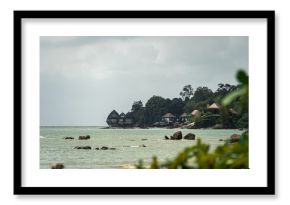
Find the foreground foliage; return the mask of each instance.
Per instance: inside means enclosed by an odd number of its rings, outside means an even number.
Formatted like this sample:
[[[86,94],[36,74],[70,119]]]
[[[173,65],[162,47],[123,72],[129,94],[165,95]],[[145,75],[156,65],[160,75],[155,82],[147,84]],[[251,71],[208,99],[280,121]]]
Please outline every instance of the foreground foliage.
[[[153,157],[150,166],[145,166],[142,160],[140,160],[136,168],[142,169],[146,168],[155,169],[245,169],[249,168],[248,165],[248,132],[244,132],[241,136],[239,142],[235,143],[226,142],[226,143],[217,147],[214,151],[210,152],[210,146],[201,142],[198,138],[196,145],[192,146],[186,148],[176,156],[173,160],[169,160],[164,163],[159,163],[156,156]]]
[[[136,168],[145,169],[143,168],[158,169],[210,169],[245,169],[249,168],[248,161],[248,131],[243,133],[238,141],[233,143],[229,138],[223,145],[218,146],[214,151],[210,151],[210,145],[204,143],[198,138],[196,145],[188,147],[182,151],[172,160],[168,160],[164,163],[159,163],[156,156],[153,157],[150,166],[145,166],[141,159],[136,167]],[[234,125],[238,127],[248,127],[248,76],[244,71],[240,70],[237,74],[237,79],[240,83],[239,88],[228,85],[225,86],[221,83],[219,92],[223,92],[227,94],[222,99],[222,104],[224,107],[235,104],[237,109],[241,113],[241,118],[235,118],[227,113],[225,108],[220,114],[207,113],[194,121],[204,127],[210,126],[216,123],[222,123],[230,127]],[[225,92],[229,90],[231,92]]]

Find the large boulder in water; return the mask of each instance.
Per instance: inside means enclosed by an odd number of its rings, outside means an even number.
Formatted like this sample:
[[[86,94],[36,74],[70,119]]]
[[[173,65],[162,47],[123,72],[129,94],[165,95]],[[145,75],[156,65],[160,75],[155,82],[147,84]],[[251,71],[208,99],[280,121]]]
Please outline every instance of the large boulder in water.
[[[82,140],[86,140],[90,139],[90,135],[85,135],[87,136],[79,136],[79,138],[77,139]]]
[[[178,131],[174,133],[173,136],[170,137],[171,140],[181,140],[182,138],[182,132],[180,131]]]
[[[169,140],[169,136],[168,138],[165,134],[165,140]]]
[[[184,138],[184,139],[189,140],[195,140],[195,134],[189,133],[185,135]]]

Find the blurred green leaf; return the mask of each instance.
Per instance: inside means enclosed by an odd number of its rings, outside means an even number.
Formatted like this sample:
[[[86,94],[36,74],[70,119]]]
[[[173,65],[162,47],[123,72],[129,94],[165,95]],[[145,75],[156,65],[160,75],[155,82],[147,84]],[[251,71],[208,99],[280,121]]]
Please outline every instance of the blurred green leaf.
[[[248,84],[248,76],[245,71],[241,70],[239,70],[237,74],[237,79],[241,84],[246,85]]]
[[[222,104],[225,106],[227,106],[238,97],[240,97],[247,94],[247,87],[242,87],[242,88],[232,92],[224,98],[222,100]]]

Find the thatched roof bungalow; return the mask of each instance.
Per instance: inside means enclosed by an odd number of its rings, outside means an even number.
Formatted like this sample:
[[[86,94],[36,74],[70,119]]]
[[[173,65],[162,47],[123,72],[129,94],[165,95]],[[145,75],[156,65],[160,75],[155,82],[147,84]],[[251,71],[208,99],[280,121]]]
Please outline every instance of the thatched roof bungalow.
[[[180,115],[180,122],[187,122],[189,118],[189,115],[186,113],[184,113]]]
[[[210,107],[209,105],[207,109],[212,109],[215,110],[213,109],[220,110],[221,106],[216,103],[211,104]]]
[[[124,125],[125,121],[125,114],[122,112],[119,117],[118,124],[120,125]]]
[[[133,123],[134,125],[134,120],[133,113],[131,112],[129,112],[125,115],[124,120],[124,124],[128,126],[132,125]]]
[[[216,114],[220,112],[221,106],[219,104],[215,103],[211,104],[209,107],[208,105],[207,111],[214,113],[216,113]]]
[[[169,122],[174,122],[176,118],[173,114],[169,113],[166,113],[166,114],[162,116],[162,121]]]
[[[106,121],[108,125],[114,127],[112,126],[117,126],[118,124],[118,123],[120,116],[117,111],[113,110],[108,116]]]

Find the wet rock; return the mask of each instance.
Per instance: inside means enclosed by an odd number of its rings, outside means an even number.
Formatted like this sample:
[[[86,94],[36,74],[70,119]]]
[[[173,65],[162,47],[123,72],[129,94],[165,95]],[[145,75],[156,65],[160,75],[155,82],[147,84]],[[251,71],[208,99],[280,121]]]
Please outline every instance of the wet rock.
[[[105,146],[103,146],[102,145],[101,150],[108,150],[109,148]]]
[[[57,164],[52,164],[51,167],[51,169],[64,169],[64,164],[62,163],[55,163]]]
[[[67,136],[62,139],[74,139],[74,137],[69,137]]]
[[[165,135],[165,140],[169,140],[170,138]],[[172,137],[172,136],[171,135],[171,137]]]
[[[116,150],[116,148],[108,148],[111,150]]]
[[[171,140],[181,140],[182,138],[182,132],[180,131],[178,131],[174,133],[173,136],[170,137]]]
[[[195,140],[195,134],[189,133],[185,135],[184,138],[184,139],[189,140]]]
[[[141,141],[145,141],[149,139],[147,139],[141,139]]]
[[[145,147],[147,146],[143,144],[138,147]]]
[[[96,150],[100,150],[97,146],[95,149]]]
[[[86,140],[90,139],[90,135],[85,135],[87,136],[79,136],[79,138],[77,139],[82,140]]]
[[[89,146],[77,146],[73,148],[76,149],[83,149],[88,150],[92,148]]]

